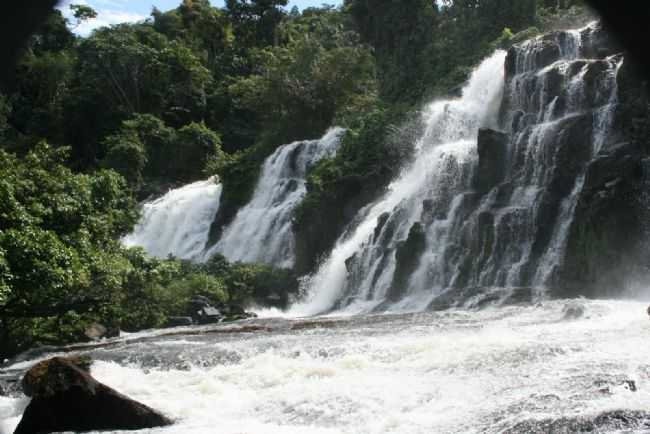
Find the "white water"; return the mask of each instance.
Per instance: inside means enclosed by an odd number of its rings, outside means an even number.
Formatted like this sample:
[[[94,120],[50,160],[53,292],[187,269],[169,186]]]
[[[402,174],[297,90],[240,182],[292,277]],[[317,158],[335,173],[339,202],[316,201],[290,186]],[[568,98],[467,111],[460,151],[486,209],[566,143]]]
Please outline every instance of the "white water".
[[[416,153],[414,165],[407,169],[399,179],[392,183],[387,194],[381,200],[361,212],[365,215],[362,221],[347,238],[340,240],[329,257],[310,282],[310,299],[292,307],[292,311],[298,315],[312,315],[328,310],[340,297],[348,276],[345,261],[362,248],[377,226],[377,219],[381,214],[393,211],[402,201],[413,200],[408,208],[409,216],[402,219],[398,232],[403,238],[421,211],[421,198],[430,193],[429,189],[452,190],[458,190],[467,185],[468,177],[463,175],[463,165],[476,158],[476,139],[479,127],[487,125],[496,116],[503,88],[503,67],[505,52],[499,51],[482,63],[473,74],[460,99],[434,102],[427,107],[423,114],[426,130],[423,136],[416,145]],[[379,279],[365,284],[360,299],[365,298],[371,289],[378,292],[368,304],[361,301],[361,305],[351,307],[350,311],[365,311],[382,300],[381,296],[387,291],[393,271],[389,268]],[[443,222],[441,227],[435,229],[444,232],[452,229]],[[369,262],[377,263],[375,258],[363,258]],[[456,171],[447,170],[450,165],[457,167]],[[371,272],[366,275],[371,279]]]
[[[125,246],[132,247],[138,246],[144,248],[149,255],[161,258],[165,258],[171,255],[180,259],[195,260],[202,256],[209,236],[210,228],[219,209],[222,187],[214,177],[205,181],[198,182],[170,191],[162,197],[143,206],[141,220],[132,234],[125,237],[122,241]]]
[[[523,421],[580,417],[591,418],[608,410],[647,410],[650,399],[650,322],[645,312],[646,305],[638,302],[583,301],[586,316],[577,320],[562,320],[565,301],[555,301],[536,306],[409,315],[353,318],[335,327],[253,334],[174,337],[92,353],[99,360],[91,370],[96,377],[113,388],[162,411],[177,421],[173,427],[150,431],[164,434],[183,433],[260,434],[499,433]],[[27,399],[0,398],[0,434],[10,434],[18,422]],[[168,360],[171,366],[159,367],[147,357],[154,352],[157,360]],[[634,380],[639,391],[633,392],[625,387],[624,380]],[[119,363],[108,361],[112,353],[125,357]]]
[[[251,201],[239,211],[233,222],[227,227],[218,243],[206,253],[206,259],[219,252],[232,262],[265,263],[289,269],[294,264],[294,241],[292,229],[293,212],[306,193],[306,175],[308,168],[321,159],[333,156],[345,131],[341,128],[332,128],[320,140],[298,141],[281,147],[265,161],[261,174]]]

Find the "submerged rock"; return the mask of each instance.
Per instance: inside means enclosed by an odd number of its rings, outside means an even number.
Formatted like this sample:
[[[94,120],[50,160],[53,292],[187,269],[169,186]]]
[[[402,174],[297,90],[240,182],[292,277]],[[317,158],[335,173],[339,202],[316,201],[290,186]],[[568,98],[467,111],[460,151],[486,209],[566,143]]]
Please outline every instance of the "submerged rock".
[[[575,302],[571,302],[564,306],[563,311],[563,320],[571,320],[578,319],[584,316],[585,312],[584,306],[582,304]]]
[[[623,385],[626,389],[632,392],[637,392],[638,389],[635,381],[633,380],[624,380]]]
[[[534,434],[558,433],[595,432],[619,432],[623,431],[628,432],[646,432],[650,427],[650,413],[635,411],[613,411],[604,413],[592,418],[586,417],[565,418],[538,420],[532,420],[521,422],[510,428],[502,431],[505,434],[525,433]]]
[[[69,431],[118,430],[137,430],[171,425],[173,421],[145,405],[135,401],[125,396],[94,379],[89,373],[90,358],[68,358],[56,357],[37,364],[27,372],[23,381],[23,388],[26,394],[32,397],[14,434],[27,434]]]

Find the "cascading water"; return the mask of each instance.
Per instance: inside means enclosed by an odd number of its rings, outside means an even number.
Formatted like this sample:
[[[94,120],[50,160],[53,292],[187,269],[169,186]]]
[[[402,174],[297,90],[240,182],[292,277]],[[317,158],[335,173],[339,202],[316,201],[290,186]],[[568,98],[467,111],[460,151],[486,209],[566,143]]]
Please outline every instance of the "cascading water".
[[[222,187],[214,177],[204,181],[198,182],[170,191],[162,197],[143,206],[142,218],[132,234],[125,237],[122,241],[125,246],[130,247],[141,246],[150,255],[161,258],[165,258],[171,255],[180,259],[195,260],[202,257],[209,236],[210,228],[219,209]]]
[[[341,128],[332,128],[320,140],[299,141],[281,147],[265,161],[259,180],[251,201],[239,211],[235,219],[224,231],[223,235],[216,245],[207,252],[206,259],[219,252],[232,261],[255,263],[265,263],[280,267],[289,268],[294,264],[294,241],[292,229],[293,211],[306,193],[306,173],[309,167],[321,159],[333,156],[345,130]]]
[[[498,52],[481,64],[473,74],[460,99],[434,102],[424,112],[425,132],[418,143],[415,161],[377,202],[362,210],[355,227],[349,228],[318,272],[310,278],[308,300],[295,306],[294,313],[301,315],[317,314],[336,308],[352,312],[375,310],[414,310],[426,308],[437,296],[453,288],[506,287],[541,287],[553,283],[561,263],[568,233],[590,160],[607,145],[617,98],[616,76],[622,60],[617,56],[595,59],[583,58],[583,43],[590,38],[592,26],[578,31],[555,32],[513,47],[508,54]],[[503,132],[479,131],[481,127],[500,128]]]
[[[149,254],[156,257],[165,258],[170,255],[182,259],[199,261],[208,259],[216,253],[223,254],[232,261],[268,263],[280,267],[292,267],[294,259],[294,244],[291,222],[294,209],[306,192],[306,173],[309,167],[321,159],[333,156],[345,130],[341,128],[331,128],[321,140],[299,141],[281,147],[266,160],[251,202],[239,211],[234,221],[227,227],[218,243],[206,252],[211,226],[219,209],[222,186],[213,179],[194,183],[171,191],[164,196],[143,206],[143,217],[133,233],[123,238],[123,244],[128,247],[141,246]]]
[[[330,256],[310,282],[312,299],[293,308],[296,313],[309,315],[322,312],[330,308],[343,296],[354,290],[360,301],[367,301],[371,307],[386,298],[396,265],[394,260],[396,244],[405,239],[414,222],[418,220],[423,211],[423,200],[430,197],[435,201],[430,207],[439,216],[448,214],[438,206],[445,206],[451,215],[458,208],[462,199],[449,200],[451,194],[469,187],[472,166],[476,159],[475,138],[480,126],[496,115],[502,90],[503,64],[506,52],[499,52],[484,62],[474,73],[460,100],[437,101],[427,107],[424,114],[426,129],[423,136],[417,143],[414,164],[396,181],[389,187],[389,192],[376,203],[361,211],[363,215],[361,222],[351,233],[340,240]],[[453,221],[446,218],[440,220],[431,228],[444,236],[449,234]]]

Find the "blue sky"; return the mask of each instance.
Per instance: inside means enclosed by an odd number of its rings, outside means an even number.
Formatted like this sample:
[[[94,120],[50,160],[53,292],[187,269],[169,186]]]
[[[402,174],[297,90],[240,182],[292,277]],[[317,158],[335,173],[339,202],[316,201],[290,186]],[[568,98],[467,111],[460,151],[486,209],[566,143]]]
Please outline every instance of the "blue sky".
[[[91,5],[98,13],[97,19],[91,20],[83,24],[76,29],[77,33],[85,35],[91,32],[94,28],[124,22],[132,22],[142,20],[149,16],[151,10],[154,6],[164,11],[177,7],[181,2],[181,0],[63,0],[59,6],[68,17],[68,5],[71,3]],[[343,1],[339,0],[289,0],[289,8],[296,6],[302,9],[307,7],[320,6],[323,4],[340,5]],[[216,6],[223,6],[223,0],[210,0]]]

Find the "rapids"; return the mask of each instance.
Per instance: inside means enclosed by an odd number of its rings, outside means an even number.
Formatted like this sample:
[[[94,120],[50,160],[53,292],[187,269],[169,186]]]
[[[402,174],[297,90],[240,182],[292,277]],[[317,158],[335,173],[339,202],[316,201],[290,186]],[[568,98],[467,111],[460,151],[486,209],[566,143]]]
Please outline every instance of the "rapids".
[[[555,420],[555,432],[572,432],[571,423],[599,424],[600,433],[627,427],[624,432],[648,432],[650,420],[646,414],[650,400],[650,326],[643,303],[618,301],[573,301],[583,306],[585,315],[577,320],[564,319],[565,301],[557,300],[530,306],[512,306],[475,311],[455,310],[433,313],[324,318],[317,320],[256,319],[269,328],[270,332],[160,336],[150,335],[148,339],[107,348],[84,351],[97,360],[91,372],[99,380],[136,399],[162,411],[178,421],[173,427],[152,431],[162,433],[298,433],[302,434],[367,433],[479,433],[522,432],[524,426],[545,433],[544,424]],[[0,397],[0,434],[11,434],[26,404],[26,397]],[[1,370],[0,375],[18,375],[35,360],[18,362]],[[624,410],[625,418],[595,418],[603,413]]]

